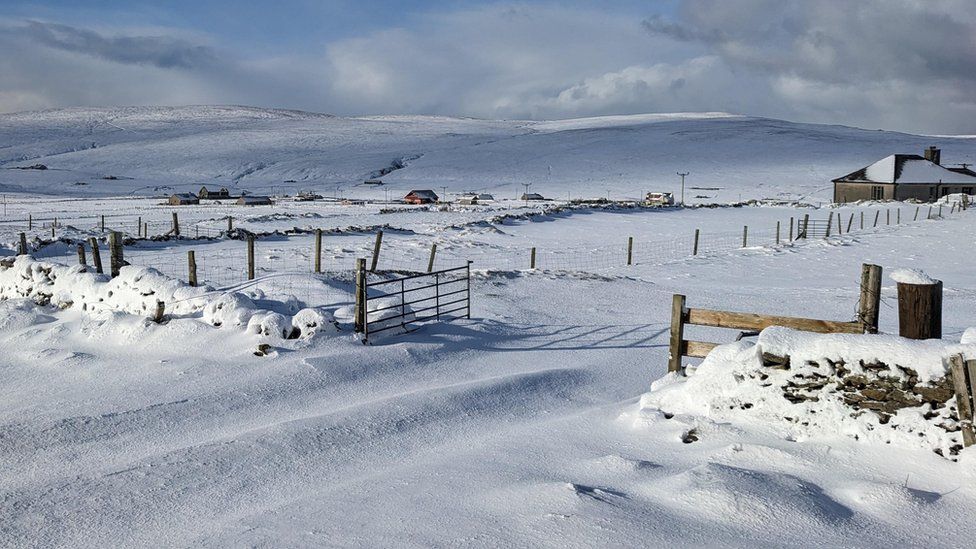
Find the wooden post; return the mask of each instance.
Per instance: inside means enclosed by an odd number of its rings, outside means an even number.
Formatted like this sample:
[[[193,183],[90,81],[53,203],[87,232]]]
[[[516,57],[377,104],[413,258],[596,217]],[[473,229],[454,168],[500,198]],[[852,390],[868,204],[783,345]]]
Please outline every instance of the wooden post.
[[[834,212],[830,212],[828,218],[828,223],[826,228],[825,237],[825,238],[829,238],[830,234],[831,227],[833,220],[834,216]]]
[[[530,259],[530,269],[535,269],[536,267],[536,248],[532,246],[531,250]]]
[[[28,251],[27,245],[26,234],[22,232],[19,235],[19,244],[18,255],[27,255]]]
[[[918,206],[917,205],[916,210],[914,216],[913,221],[917,221],[919,213],[920,207]]]
[[[174,211],[172,214],[172,232],[174,236],[180,236],[180,229],[178,219],[178,213]]]
[[[976,370],[976,361],[971,360],[967,365],[961,354],[949,356],[950,369],[956,399],[957,409],[964,447],[973,446],[976,442],[973,425],[973,394],[972,383],[976,383]],[[967,373],[969,374],[970,384],[966,383]]]
[[[748,233],[748,226],[744,226],[743,231],[742,247],[744,248],[747,247]]]
[[[886,207],[886,225],[890,225],[891,218],[890,213],[890,209],[887,209]]]
[[[633,236],[629,237],[628,236],[627,255],[627,265],[630,266],[632,265],[633,243]]]
[[[794,223],[794,218],[790,216],[789,229],[789,242],[791,242],[795,239],[793,237],[794,235],[793,225]]]
[[[123,265],[124,261],[123,252],[122,235],[115,231],[109,231],[109,238],[110,262],[110,273],[113,278],[119,275],[120,269]]]
[[[105,217],[106,216],[102,215],[100,217],[100,227],[103,232],[105,229]]]
[[[929,205],[926,219],[929,220],[932,218],[932,207],[930,206]]]
[[[188,261],[188,282],[191,287],[195,287],[198,285],[197,276],[197,267],[195,257],[195,251],[190,249],[187,253]]]
[[[872,334],[878,333],[878,327],[880,308],[880,298],[882,269],[879,265],[867,264],[862,264],[862,271],[858,309],[858,317],[863,326],[864,332]]]
[[[851,232],[855,214],[852,212],[850,216],[849,221],[847,225],[847,228],[846,232],[849,233]]]
[[[32,214],[29,214],[28,219],[28,229],[29,231],[32,230]]]
[[[315,247],[314,254],[315,252],[314,263],[314,272],[318,274],[322,272],[321,268],[322,240],[322,229],[316,229],[315,234]]]
[[[87,265],[85,247],[83,243],[78,243],[76,247],[79,263],[81,265]]]
[[[697,256],[699,247],[699,245],[700,229],[696,228],[694,236],[693,249],[693,256]]]
[[[103,266],[101,260],[99,248],[97,239],[95,237],[91,237],[89,240],[92,251],[93,262],[97,273],[99,274],[103,274]]]
[[[683,340],[683,331],[684,325],[686,296],[674,293],[672,303],[672,314],[670,330],[669,352],[668,365],[668,372],[680,372],[682,365],[682,352],[681,347]]]
[[[804,217],[803,226],[802,237],[803,239],[807,239],[808,234],[809,214],[805,214]]]
[[[55,226],[56,225],[52,224],[51,229],[51,236],[52,240],[56,238],[55,230]]]
[[[354,325],[354,329],[356,333],[365,333],[366,311],[365,312],[366,303],[366,262],[365,258],[357,258],[355,278],[356,283],[355,294]]]
[[[158,324],[164,320],[165,306],[164,302],[160,300],[157,300],[153,318],[152,321]]]
[[[247,274],[248,280],[254,280],[255,276],[255,264],[254,245],[255,243],[254,236],[249,234],[247,237]]]
[[[874,221],[873,228],[876,228],[878,224],[880,216],[880,210],[878,210],[877,209],[876,214]]]
[[[939,206],[938,213],[938,217],[941,219],[943,216],[942,211],[943,207],[941,203]]]
[[[776,233],[775,242],[777,246],[780,244],[780,221],[776,221]]]
[[[433,271],[437,247],[437,243],[433,243],[431,247],[427,271],[429,273]]]
[[[900,225],[900,219],[901,215],[900,214],[901,210],[900,206],[896,211],[896,224],[899,225]]]
[[[865,216],[864,215],[864,211],[861,211],[860,214],[860,230],[864,230],[865,226],[864,220]]]
[[[228,233],[232,232],[233,228],[233,218],[232,216],[228,216],[227,221],[227,231]]]
[[[936,281],[931,284],[913,284],[897,282],[899,321],[899,335],[904,338],[915,339],[940,339],[942,335],[942,294],[943,286],[941,281]]]
[[[141,237],[142,235],[142,219],[140,215],[137,220],[137,237]]]
[[[371,263],[370,272],[375,272],[377,268],[383,235],[383,230],[378,230],[376,236],[374,246],[372,259]]]
[[[145,222],[144,225],[144,237],[148,239],[149,238],[148,231],[148,222]]]

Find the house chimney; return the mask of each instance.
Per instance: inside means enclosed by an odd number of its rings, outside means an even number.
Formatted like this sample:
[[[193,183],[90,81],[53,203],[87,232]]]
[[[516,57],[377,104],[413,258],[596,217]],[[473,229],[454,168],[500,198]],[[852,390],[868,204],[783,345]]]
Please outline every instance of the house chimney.
[[[929,146],[924,152],[924,158],[936,164],[940,164],[941,158],[941,150],[934,146]]]

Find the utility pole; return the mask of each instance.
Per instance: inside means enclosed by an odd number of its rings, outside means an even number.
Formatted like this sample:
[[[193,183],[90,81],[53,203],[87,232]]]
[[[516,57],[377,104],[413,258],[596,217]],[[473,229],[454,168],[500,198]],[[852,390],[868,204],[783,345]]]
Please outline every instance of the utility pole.
[[[446,186],[442,186],[440,187],[442,190],[442,202],[446,202],[447,200]]]
[[[523,183],[522,185],[524,186],[525,190],[523,196],[524,201],[526,206],[528,205],[528,189],[531,184],[532,183]]]
[[[691,172],[676,172],[681,178],[681,205],[684,206],[685,204],[684,192],[685,186],[685,177]]]

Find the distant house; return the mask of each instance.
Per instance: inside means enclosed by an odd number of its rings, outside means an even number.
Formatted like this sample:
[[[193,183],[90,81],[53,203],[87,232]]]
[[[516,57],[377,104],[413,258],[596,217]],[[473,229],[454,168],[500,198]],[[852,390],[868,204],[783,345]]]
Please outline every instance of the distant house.
[[[458,203],[462,205],[475,205],[479,203],[479,195],[465,195],[458,198]]]
[[[204,186],[199,190],[198,197],[201,199],[231,199],[230,192],[226,187],[222,187],[217,191],[210,191]]]
[[[297,201],[310,201],[319,200],[323,198],[323,196],[312,191],[302,190],[296,194],[294,199]]]
[[[192,193],[175,193],[169,197],[168,202],[169,205],[190,205],[199,204],[199,198]]]
[[[922,156],[911,154],[893,154],[863,168],[839,178],[832,180],[834,187],[834,203],[843,203],[864,200],[903,200],[914,199],[922,201],[933,202],[946,195],[958,193],[972,195],[976,187],[976,173],[964,165],[960,167],[948,167],[941,165],[941,150],[935,147],[928,147]]]
[[[481,193],[477,195],[477,197],[479,202],[483,202],[494,201],[494,199],[493,195],[486,193]]]
[[[241,196],[236,202],[237,205],[246,206],[252,206],[271,205],[273,204],[271,198],[267,196],[249,195],[245,196]]]
[[[522,195],[521,200],[532,201],[541,201],[546,200],[541,194],[535,193],[526,193]]]
[[[438,195],[431,190],[412,190],[403,198],[404,202],[411,204],[425,204],[436,203],[439,199]]]

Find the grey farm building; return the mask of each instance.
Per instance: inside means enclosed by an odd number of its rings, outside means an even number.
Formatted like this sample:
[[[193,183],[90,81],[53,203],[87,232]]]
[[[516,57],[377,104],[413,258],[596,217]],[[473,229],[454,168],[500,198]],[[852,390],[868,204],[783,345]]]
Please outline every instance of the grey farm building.
[[[950,167],[941,165],[941,150],[935,147],[928,147],[922,156],[911,154],[893,154],[866,167],[839,178],[832,180],[834,187],[834,203],[855,202],[861,200],[904,200],[913,199],[925,202],[933,202],[946,195],[961,193],[971,195],[976,187],[976,173],[965,164],[958,167]]]

